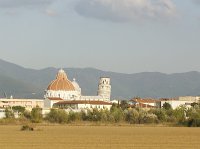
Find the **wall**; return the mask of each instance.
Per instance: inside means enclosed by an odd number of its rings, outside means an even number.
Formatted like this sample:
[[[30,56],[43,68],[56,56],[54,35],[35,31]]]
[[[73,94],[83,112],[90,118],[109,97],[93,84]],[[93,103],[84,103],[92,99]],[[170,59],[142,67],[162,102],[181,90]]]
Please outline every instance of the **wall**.
[[[67,100],[71,100],[78,99],[81,97],[79,96],[77,91],[59,91],[47,90],[45,96],[43,97],[48,98],[61,98]]]
[[[172,109],[176,109],[178,107],[182,105],[185,105],[187,107],[192,107],[189,105],[195,101],[184,101],[174,100],[171,100],[167,101],[161,101],[161,106],[162,108],[164,103],[169,103],[172,107]]]
[[[30,110],[35,107],[38,106],[41,108],[45,107],[44,106],[44,100],[32,99],[0,99],[0,107],[3,108],[16,106],[20,106],[24,107],[28,110]]]

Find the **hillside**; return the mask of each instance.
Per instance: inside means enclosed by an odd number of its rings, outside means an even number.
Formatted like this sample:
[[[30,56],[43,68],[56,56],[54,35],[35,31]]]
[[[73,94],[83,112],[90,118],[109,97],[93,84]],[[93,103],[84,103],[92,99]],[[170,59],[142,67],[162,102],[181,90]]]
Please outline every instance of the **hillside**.
[[[146,72],[131,74],[126,74],[110,72],[107,72],[91,68],[83,68],[85,69],[77,68],[65,68],[64,70],[66,71],[70,80],[74,79],[75,77],[77,81],[82,89],[83,95],[96,95],[99,77],[105,76],[111,78],[112,86],[112,98],[116,98],[120,99],[127,98],[131,98],[135,96],[146,97],[153,97],[157,98],[164,97],[170,97],[190,95],[200,95],[200,73],[198,72],[177,73],[173,74],[167,74],[156,72]],[[0,97],[4,97],[4,92],[6,92],[8,96],[13,95],[16,99],[17,97],[22,98],[26,97],[33,98],[42,98],[45,90],[50,82],[50,81],[54,79],[58,69],[54,68],[47,68],[39,70],[30,69],[26,68],[1,60],[0,61]]]

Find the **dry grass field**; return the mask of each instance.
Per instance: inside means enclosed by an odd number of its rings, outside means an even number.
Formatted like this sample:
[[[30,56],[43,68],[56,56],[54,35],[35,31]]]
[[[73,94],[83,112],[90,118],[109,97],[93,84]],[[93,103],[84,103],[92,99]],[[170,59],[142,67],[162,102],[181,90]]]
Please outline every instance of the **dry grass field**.
[[[126,149],[134,149],[132,148],[141,149],[177,149],[187,149],[192,148],[196,149],[200,148],[200,129],[198,128],[167,127],[150,127],[116,126],[69,126],[65,125],[57,126],[37,126],[38,130],[32,131],[20,131],[21,126],[0,125],[0,149],[89,149]]]

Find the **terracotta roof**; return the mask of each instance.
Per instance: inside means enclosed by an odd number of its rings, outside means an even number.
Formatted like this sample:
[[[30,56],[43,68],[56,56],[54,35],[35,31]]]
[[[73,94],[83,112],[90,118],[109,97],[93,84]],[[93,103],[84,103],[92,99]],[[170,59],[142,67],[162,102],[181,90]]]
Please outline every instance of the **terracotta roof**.
[[[61,69],[58,73],[56,79],[51,82],[48,87],[47,90],[52,90],[56,91],[60,90],[65,91],[74,91],[75,89],[73,85],[70,80],[68,80],[66,73],[65,74],[64,70]]]
[[[146,104],[140,103],[136,106],[138,106],[142,108],[155,108],[155,106],[148,105]]]
[[[140,103],[136,105],[130,105],[130,107],[134,107],[147,108],[156,108],[156,106],[149,105],[147,104]]]
[[[112,105],[112,103],[103,101],[97,101],[83,100],[74,100],[70,101],[61,101],[55,104],[85,104],[100,105]]]
[[[61,98],[47,98],[50,100],[64,100]]]
[[[159,102],[159,100],[151,99],[133,99],[129,101],[133,101],[139,103],[152,103]]]

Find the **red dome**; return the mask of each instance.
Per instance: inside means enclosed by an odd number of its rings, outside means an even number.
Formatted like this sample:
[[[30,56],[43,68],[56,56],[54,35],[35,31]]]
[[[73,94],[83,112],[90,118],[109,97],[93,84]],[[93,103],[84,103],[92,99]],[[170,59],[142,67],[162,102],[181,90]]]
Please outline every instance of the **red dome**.
[[[68,80],[66,73],[65,74],[64,70],[60,69],[58,73],[56,79],[51,82],[48,87],[47,90],[52,90],[56,91],[60,90],[65,91],[75,91],[75,89],[73,85],[70,80]]]

